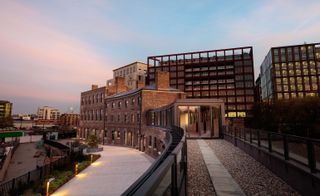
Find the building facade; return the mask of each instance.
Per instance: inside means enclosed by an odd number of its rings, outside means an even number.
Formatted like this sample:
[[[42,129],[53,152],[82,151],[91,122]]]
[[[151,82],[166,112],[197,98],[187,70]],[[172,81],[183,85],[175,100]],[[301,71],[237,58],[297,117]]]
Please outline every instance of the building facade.
[[[253,54],[252,47],[242,47],[238,48],[234,48],[218,50],[204,51],[185,53],[154,56],[148,57],[147,85],[154,83],[155,77],[155,73],[158,71],[168,71],[170,74],[170,86],[178,89],[186,93],[187,98],[211,98],[224,100],[225,106],[225,116],[231,119],[241,119],[247,116],[254,103],[254,82],[253,59]]]
[[[12,126],[11,114],[12,112],[12,103],[8,102],[10,101],[0,100],[0,127],[5,127]]]
[[[92,85],[91,90],[87,91],[81,93],[80,110],[80,119],[78,137],[84,139],[88,138],[89,135],[99,135],[103,134],[104,126],[104,99],[107,93],[107,89],[106,86],[100,87],[97,86],[99,85]]]
[[[67,127],[71,127],[76,128],[74,127],[79,127],[80,117],[80,115],[79,114],[69,113],[63,113],[65,114],[61,114],[59,122],[60,122],[60,126]]]
[[[276,47],[271,48],[261,65],[260,69],[261,79],[261,97],[263,101],[272,102],[283,99],[290,99],[299,97],[301,98],[309,96],[319,96],[320,84],[320,43],[314,43],[310,44],[306,44]]]
[[[147,64],[140,62],[135,62],[130,64],[129,64],[119,68],[113,70],[113,76],[114,80],[116,77],[121,77],[125,78],[125,82],[126,86],[130,89],[134,89],[138,88],[137,83],[137,81],[143,81],[141,82],[145,83],[146,74],[147,70]],[[113,84],[114,81],[112,80],[108,80],[108,84]]]
[[[59,119],[60,115],[60,114],[59,110],[48,106],[43,106],[45,107],[38,108],[37,115],[39,120],[50,120],[57,121]]]

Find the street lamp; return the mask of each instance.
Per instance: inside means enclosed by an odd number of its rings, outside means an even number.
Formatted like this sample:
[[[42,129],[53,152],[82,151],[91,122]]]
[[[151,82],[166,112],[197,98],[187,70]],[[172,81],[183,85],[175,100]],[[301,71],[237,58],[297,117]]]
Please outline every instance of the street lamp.
[[[50,178],[47,183],[46,194],[46,196],[49,196],[49,190],[50,182],[54,180],[56,178]]]

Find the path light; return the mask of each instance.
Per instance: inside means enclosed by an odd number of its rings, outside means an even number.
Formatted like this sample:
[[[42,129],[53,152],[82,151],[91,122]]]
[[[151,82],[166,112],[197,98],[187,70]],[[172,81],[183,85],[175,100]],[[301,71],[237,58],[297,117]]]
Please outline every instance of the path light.
[[[54,178],[50,178],[47,183],[46,194],[46,196],[49,196],[49,190],[50,182],[56,179]]]
[[[91,165],[93,162],[93,154],[91,154]]]
[[[79,174],[78,173],[78,163],[76,163],[75,166],[75,175]]]

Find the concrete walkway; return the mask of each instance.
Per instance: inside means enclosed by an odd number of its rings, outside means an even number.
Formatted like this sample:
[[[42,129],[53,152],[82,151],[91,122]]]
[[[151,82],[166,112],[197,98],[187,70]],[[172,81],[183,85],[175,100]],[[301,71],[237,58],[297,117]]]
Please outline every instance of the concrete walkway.
[[[154,160],[150,157],[139,151],[131,148],[111,146],[103,146],[104,151],[100,153],[101,157],[95,162],[71,180],[56,191],[52,196],[59,196],[66,195],[71,196],[86,195],[120,195],[144,173],[152,163]]]
[[[206,165],[210,175],[215,191],[218,196],[240,196],[245,195],[238,184],[235,181],[224,166],[223,166],[219,160],[216,156],[214,152],[208,145],[204,140],[197,140]]]

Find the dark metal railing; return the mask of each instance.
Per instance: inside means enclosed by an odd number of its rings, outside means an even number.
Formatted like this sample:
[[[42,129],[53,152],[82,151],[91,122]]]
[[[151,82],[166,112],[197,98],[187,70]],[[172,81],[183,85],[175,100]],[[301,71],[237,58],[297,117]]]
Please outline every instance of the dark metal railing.
[[[127,189],[122,195],[164,195],[185,195],[186,191],[187,161],[187,147],[185,139],[184,131],[179,127],[173,127],[169,128],[166,128],[167,134],[167,139],[168,143],[165,149],[161,155],[138,180]]]
[[[259,148],[265,149],[272,153],[279,155],[285,160],[291,160],[295,162],[299,165],[304,167],[308,167],[311,173],[320,173],[320,139],[315,139],[303,137],[287,134],[272,132],[254,129],[231,127],[224,127],[224,135],[232,137],[235,145],[237,145],[237,140],[241,140],[255,146]]]

